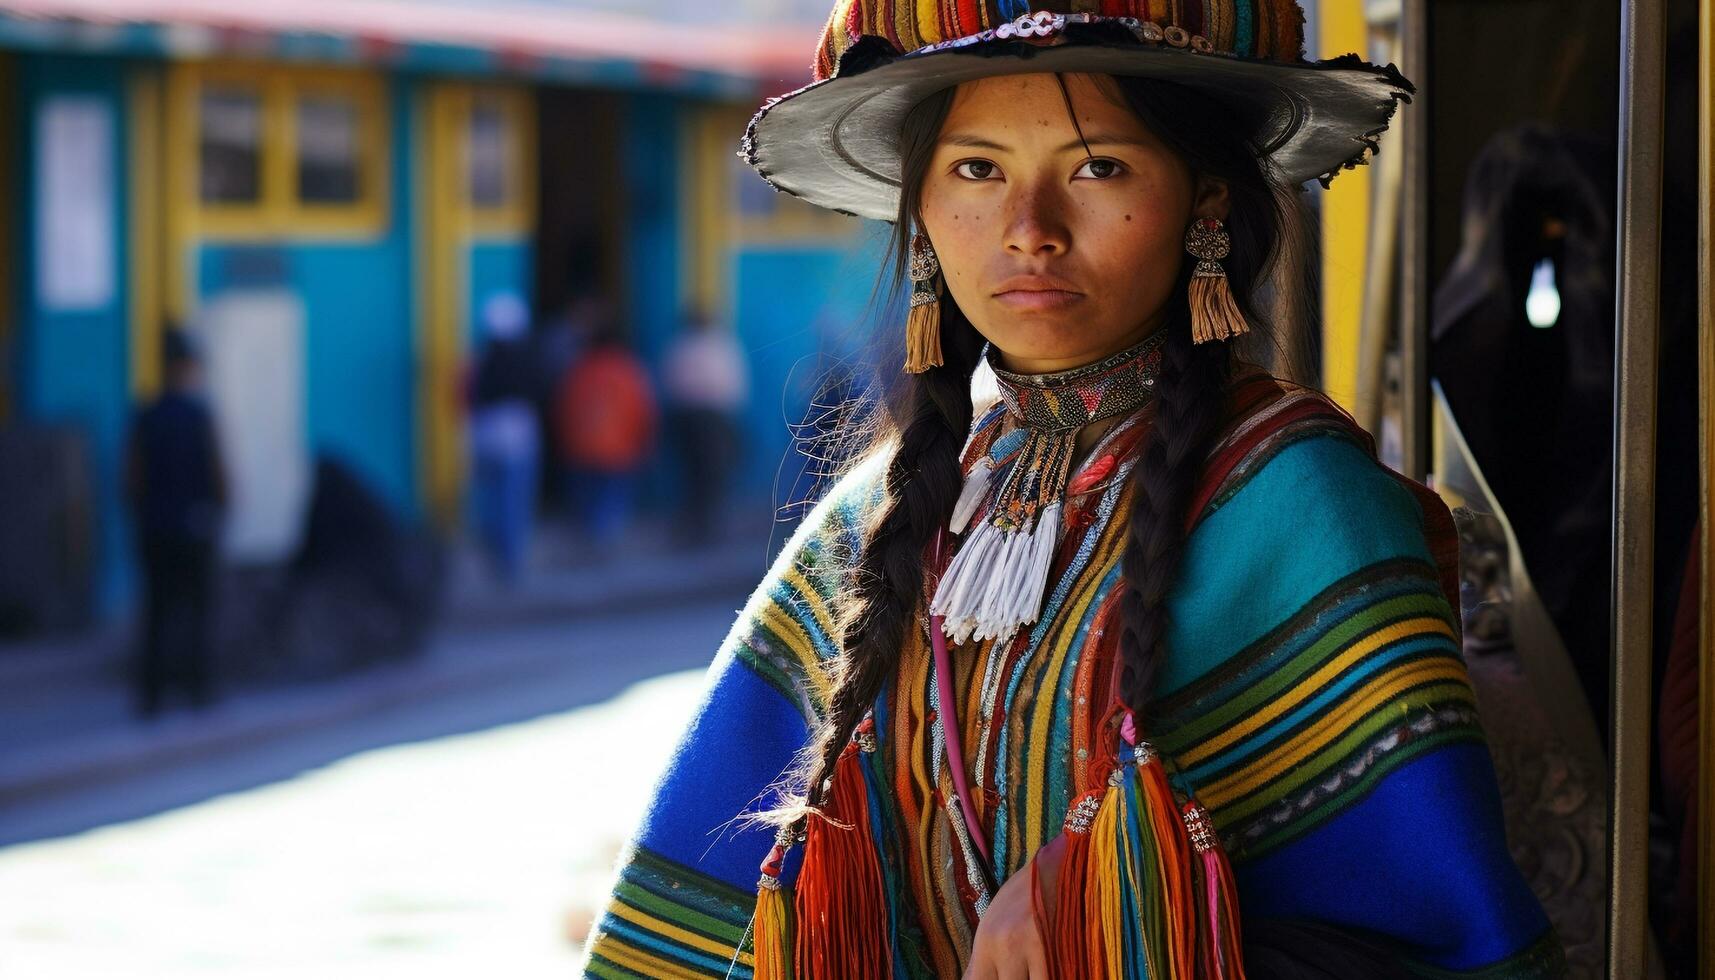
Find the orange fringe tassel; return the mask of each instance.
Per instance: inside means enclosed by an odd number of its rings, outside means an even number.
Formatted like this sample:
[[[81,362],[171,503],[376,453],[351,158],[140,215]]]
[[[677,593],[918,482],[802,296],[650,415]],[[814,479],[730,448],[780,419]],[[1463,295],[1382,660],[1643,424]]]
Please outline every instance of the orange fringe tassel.
[[[796,976],[806,979],[838,976],[858,980],[886,977],[891,973],[891,945],[888,930],[888,910],[880,865],[870,828],[867,787],[856,742],[846,747],[836,765],[832,786],[821,817],[811,816],[806,833],[802,863],[794,890],[796,929],[794,959]]]
[[[1101,966],[1095,955],[1096,945],[1087,933],[1086,895],[1089,887],[1090,836],[1087,829],[1081,831],[1068,827],[1064,832],[1066,843],[1056,887],[1056,907],[1050,911],[1051,933],[1045,938],[1052,975],[1060,980],[1095,980],[1102,976]]]
[[[1163,904],[1169,933],[1166,939],[1170,963],[1170,977],[1194,977],[1196,957],[1197,909],[1193,872],[1193,854],[1185,823],[1179,813],[1160,758],[1156,756],[1137,768],[1148,818],[1153,827],[1158,850]]]
[[[1247,332],[1248,325],[1232,294],[1227,276],[1223,272],[1217,275],[1195,274],[1189,284],[1189,304],[1194,343],[1200,343],[1215,339],[1226,339]]]
[[[1236,885],[1205,810],[1193,800],[1179,806],[1158,755],[1138,766],[1118,768],[1105,791],[1090,791],[1076,800],[1063,832],[1065,844],[1056,886],[1057,902],[1046,916],[1051,934],[1044,937],[1052,975],[1059,980],[1100,980],[1125,974],[1125,960],[1146,961],[1159,980],[1244,980]],[[1134,855],[1127,843],[1127,809],[1136,806],[1144,851]],[[1143,921],[1127,921],[1127,902],[1144,904],[1130,911]],[[1141,928],[1165,930],[1166,936],[1147,935]],[[1154,882],[1149,881],[1148,864],[1154,864]]]

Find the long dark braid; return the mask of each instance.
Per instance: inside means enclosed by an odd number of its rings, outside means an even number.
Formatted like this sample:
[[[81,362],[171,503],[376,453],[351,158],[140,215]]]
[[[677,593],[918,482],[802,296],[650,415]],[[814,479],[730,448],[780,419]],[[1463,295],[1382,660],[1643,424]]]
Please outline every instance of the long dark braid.
[[[831,668],[832,693],[820,728],[798,767],[805,807],[818,807],[839,755],[898,664],[904,635],[912,629],[924,583],[923,554],[936,530],[944,526],[964,482],[958,457],[972,422],[971,384],[984,340],[947,294],[941,298],[940,330],[943,364],[918,375],[905,374],[884,407],[875,441],[896,440],[884,477],[885,499],[874,516],[850,586],[839,598],[842,652]],[[902,162],[908,173],[925,169],[952,98],[950,90],[921,102],[909,115],[903,127]],[[892,242],[895,287],[903,273],[918,202],[915,181],[902,196]]]
[[[1118,696],[1142,724],[1160,668],[1169,624],[1165,599],[1177,576],[1186,538],[1182,529],[1186,506],[1196,487],[1203,461],[1220,417],[1220,396],[1230,370],[1229,349],[1221,342],[1193,344],[1187,318],[1177,316],[1170,324],[1158,381],[1154,418],[1133,471],[1134,495],[1121,562],[1123,590],[1119,606],[1120,623]]]
[[[911,377],[903,392],[902,429],[885,474],[886,499],[878,511],[854,571],[852,588],[842,596],[842,653],[834,665],[833,692],[811,757],[816,760],[806,782],[809,805],[819,805],[822,786],[855,728],[898,665],[903,635],[916,627],[915,618],[924,583],[923,553],[937,529],[944,527],[964,481],[958,457],[972,422],[971,382],[983,340],[948,298],[944,300],[941,330],[944,365]]]
[[[1177,578],[1186,541],[1184,522],[1221,420],[1226,389],[1234,364],[1233,349],[1226,341],[1192,342],[1186,298],[1192,263],[1185,262],[1174,291],[1153,422],[1144,439],[1132,477],[1134,490],[1121,569],[1118,697],[1134,715],[1140,731],[1147,731],[1147,713],[1167,650],[1169,615],[1166,599]],[[1275,249],[1292,217],[1257,163],[1254,152],[1228,114],[1196,90],[1153,80],[1115,79],[1120,94],[1151,130],[1175,148],[1195,172],[1227,180],[1230,209],[1226,224],[1232,239],[1232,253],[1223,263],[1236,301],[1252,325],[1261,322],[1254,293],[1275,258]]]

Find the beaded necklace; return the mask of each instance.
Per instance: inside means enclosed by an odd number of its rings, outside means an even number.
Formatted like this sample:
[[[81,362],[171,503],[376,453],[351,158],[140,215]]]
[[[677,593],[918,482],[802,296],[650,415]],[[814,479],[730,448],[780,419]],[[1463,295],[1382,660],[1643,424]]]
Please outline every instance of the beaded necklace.
[[[1044,374],[1022,374],[1003,369],[991,343],[981,353],[996,377],[1005,411],[990,414],[971,435],[961,456],[966,478],[948,527],[964,538],[941,578],[930,604],[931,615],[941,617],[946,635],[957,643],[1000,637],[1038,617],[1050,568],[1062,530],[1062,505],[1081,427],[1143,407],[1154,397],[1167,330],[1159,330],[1131,347],[1085,366]]]

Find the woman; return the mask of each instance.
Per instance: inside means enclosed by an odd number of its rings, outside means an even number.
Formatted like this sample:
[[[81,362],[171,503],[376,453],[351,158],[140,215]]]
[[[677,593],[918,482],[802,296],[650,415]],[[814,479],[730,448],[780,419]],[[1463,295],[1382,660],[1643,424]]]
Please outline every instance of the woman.
[[[1293,2],[1206,3],[1169,24],[1107,17],[1130,4],[1095,3],[1101,14],[1023,14],[1012,5],[840,2],[822,40],[817,83],[763,109],[746,135],[748,157],[773,183],[818,204],[895,222],[897,263],[914,280],[902,390],[876,420],[871,446],[816,506],[742,613],[712,666],[710,689],[656,794],[588,953],[590,975],[816,977],[1217,977],[1554,976],[1564,972],[1557,940],[1507,854],[1494,779],[1459,653],[1456,544],[1448,511],[1432,493],[1377,463],[1371,437],[1320,393],[1272,377],[1230,346],[1262,337],[1261,285],[1271,262],[1293,255],[1291,186],[1360,162],[1409,86],[1390,67],[1298,61],[1302,16]],[[973,406],[972,377],[986,364],[1000,398]]]

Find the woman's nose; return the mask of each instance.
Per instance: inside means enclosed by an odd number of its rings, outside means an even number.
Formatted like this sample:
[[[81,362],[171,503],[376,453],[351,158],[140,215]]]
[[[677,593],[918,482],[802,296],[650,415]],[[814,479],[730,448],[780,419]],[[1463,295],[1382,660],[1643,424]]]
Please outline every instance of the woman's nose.
[[[1064,218],[1064,201],[1049,188],[1034,187],[1022,190],[1011,204],[1009,217],[1005,230],[1005,246],[1008,251],[1025,255],[1052,255],[1064,253],[1070,246],[1070,233]]]

